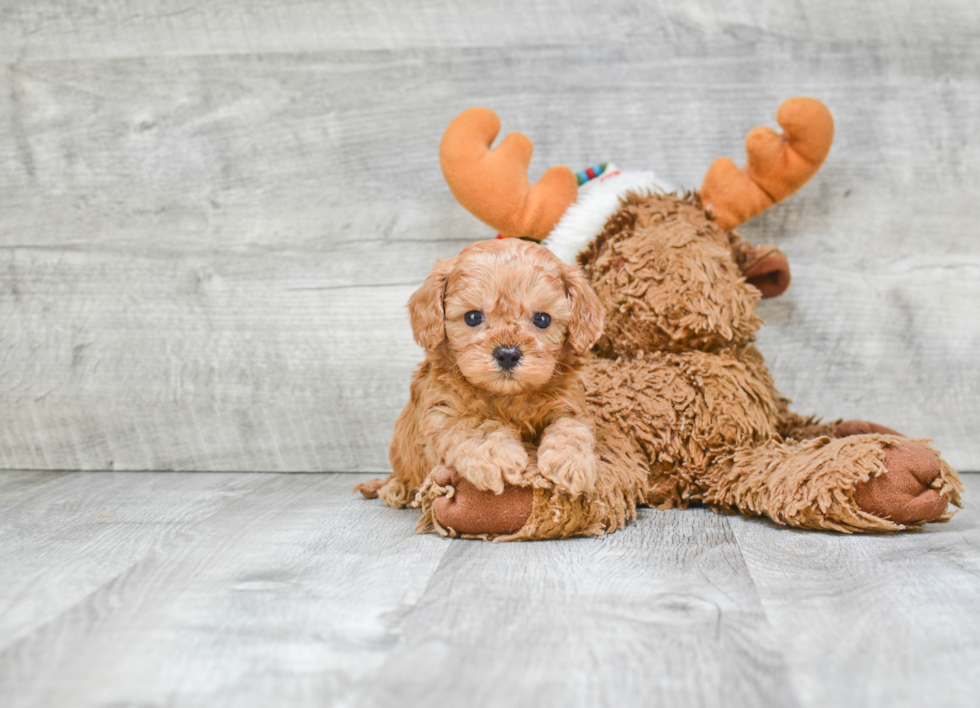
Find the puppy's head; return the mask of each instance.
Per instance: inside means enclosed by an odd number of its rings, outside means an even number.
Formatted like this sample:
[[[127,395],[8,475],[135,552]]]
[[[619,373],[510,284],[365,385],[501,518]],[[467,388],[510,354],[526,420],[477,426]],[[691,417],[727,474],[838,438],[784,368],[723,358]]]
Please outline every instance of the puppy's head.
[[[565,264],[544,247],[513,238],[479,242],[466,247],[457,257],[439,262],[420,289],[413,294],[408,304],[415,340],[430,353],[442,350],[453,361],[468,382],[478,388],[502,395],[515,395],[545,385],[572,356],[586,353],[601,336],[603,316],[601,305],[579,269]]]

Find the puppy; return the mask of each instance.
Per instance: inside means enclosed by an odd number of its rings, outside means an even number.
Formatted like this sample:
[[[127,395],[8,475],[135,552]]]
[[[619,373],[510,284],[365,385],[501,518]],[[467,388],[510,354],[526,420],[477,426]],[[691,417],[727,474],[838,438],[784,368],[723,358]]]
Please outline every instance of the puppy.
[[[390,451],[393,476],[358,487],[368,497],[381,496],[390,507],[414,505],[415,494],[430,472],[449,468],[480,490],[502,493],[506,484],[529,485],[536,474],[575,495],[594,489],[596,471],[595,442],[579,371],[580,359],[601,336],[603,317],[601,305],[578,268],[566,265],[544,247],[515,238],[474,243],[454,258],[439,261],[420,289],[411,296],[408,306],[415,341],[426,350],[426,358],[413,375],[410,399],[396,422]]]

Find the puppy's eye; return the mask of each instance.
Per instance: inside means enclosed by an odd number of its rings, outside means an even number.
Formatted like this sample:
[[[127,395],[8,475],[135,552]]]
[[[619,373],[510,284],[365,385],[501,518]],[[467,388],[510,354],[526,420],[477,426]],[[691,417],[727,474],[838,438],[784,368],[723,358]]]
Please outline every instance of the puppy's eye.
[[[535,313],[532,319],[533,324],[539,328],[544,329],[548,328],[551,322],[551,317],[546,313]]]
[[[476,311],[469,311],[464,316],[464,320],[467,325],[471,327],[476,327],[484,321],[484,316],[482,312]]]

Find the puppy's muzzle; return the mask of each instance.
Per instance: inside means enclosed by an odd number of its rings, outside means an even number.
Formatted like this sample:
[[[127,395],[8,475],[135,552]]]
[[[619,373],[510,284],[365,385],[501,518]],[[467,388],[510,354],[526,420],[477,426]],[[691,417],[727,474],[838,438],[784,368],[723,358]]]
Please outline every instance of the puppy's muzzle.
[[[522,357],[522,352],[517,346],[498,346],[493,353],[494,358],[502,370],[508,371],[514,368],[520,361]]]

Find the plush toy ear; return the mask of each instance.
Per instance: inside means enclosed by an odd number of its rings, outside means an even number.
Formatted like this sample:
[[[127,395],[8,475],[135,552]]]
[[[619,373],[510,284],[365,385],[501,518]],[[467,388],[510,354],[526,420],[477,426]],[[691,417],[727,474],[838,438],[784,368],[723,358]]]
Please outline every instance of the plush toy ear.
[[[739,265],[748,283],[760,290],[763,298],[770,298],[780,295],[788,288],[791,279],[788,261],[785,255],[777,249],[771,246],[753,247],[743,243]]]
[[[429,353],[439,347],[445,338],[444,321],[444,296],[447,279],[455,264],[456,257],[444,260],[438,260],[435,266],[419,289],[413,293],[408,302],[410,321],[415,341]]]
[[[584,354],[595,345],[602,333],[604,316],[600,301],[591,288],[580,268],[573,266],[563,265],[563,272],[571,305],[571,317],[569,322],[567,336],[569,343],[577,353]]]

